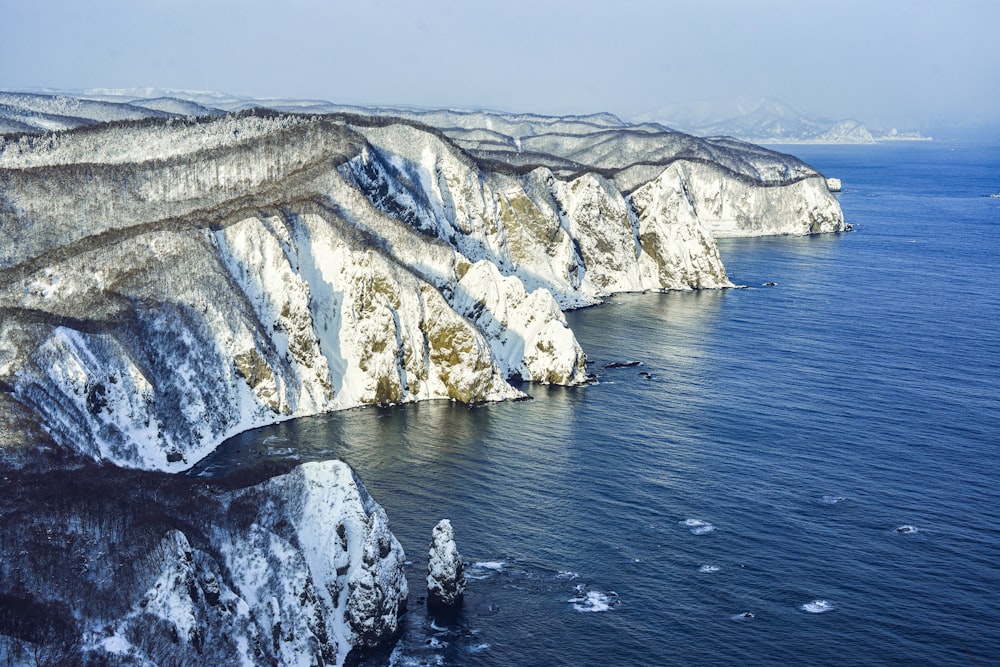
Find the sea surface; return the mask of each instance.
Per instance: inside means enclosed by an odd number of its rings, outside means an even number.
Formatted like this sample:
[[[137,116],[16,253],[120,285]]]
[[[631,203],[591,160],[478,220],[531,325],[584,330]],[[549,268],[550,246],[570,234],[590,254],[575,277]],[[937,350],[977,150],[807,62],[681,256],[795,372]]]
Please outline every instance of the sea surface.
[[[238,436],[195,470],[195,474],[217,474],[262,457],[348,460],[386,511],[408,556],[411,597],[404,636],[391,654],[370,659],[371,665],[1000,665],[1000,199],[987,196],[1000,192],[1000,147],[934,142],[854,146],[784,147],[845,184],[839,198],[853,233],[812,237],[722,241],[720,248],[731,279],[748,289],[625,296],[567,315],[600,381],[577,389],[524,385],[535,400],[471,408],[441,401],[390,409],[364,409],[293,421]],[[423,596],[430,531],[441,517],[452,520],[469,579],[464,608],[454,619],[429,617]],[[634,362],[639,366],[603,368],[613,362]]]

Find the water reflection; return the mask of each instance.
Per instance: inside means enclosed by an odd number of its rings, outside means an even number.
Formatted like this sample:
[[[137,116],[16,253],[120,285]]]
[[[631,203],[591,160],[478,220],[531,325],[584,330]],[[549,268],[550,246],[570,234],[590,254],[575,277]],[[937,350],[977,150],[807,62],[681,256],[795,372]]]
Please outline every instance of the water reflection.
[[[534,395],[533,401],[490,404],[471,407],[449,401],[431,401],[400,406],[361,408],[296,419],[242,433],[221,444],[215,452],[195,466],[189,474],[199,476],[220,476],[238,468],[271,459],[305,461],[341,458],[376,479],[381,470],[393,474],[426,466],[441,468],[469,465],[477,462],[500,463],[515,455],[522,461],[557,461],[563,454],[577,410],[583,405],[582,389],[525,385],[525,389]],[[525,448],[523,434],[545,432],[552,446]]]
[[[759,287],[768,282],[775,282],[779,286],[792,286],[806,288],[813,288],[826,286],[832,264],[839,261],[845,241],[849,242],[853,234],[823,234],[798,237],[765,237],[738,239],[720,239],[718,243],[720,255],[731,280],[735,283],[752,287]]]
[[[568,315],[569,323],[589,357],[602,385],[629,385],[625,390],[600,391],[599,400],[608,402],[607,408],[619,412],[629,408],[617,402],[625,400],[639,400],[651,406],[659,420],[672,420],[697,410],[703,401],[705,386],[710,382],[711,362],[716,352],[716,323],[732,294],[725,291],[704,291],[619,296],[600,307],[600,312],[575,312]],[[607,369],[605,365],[617,361],[639,361],[641,366],[633,368]]]

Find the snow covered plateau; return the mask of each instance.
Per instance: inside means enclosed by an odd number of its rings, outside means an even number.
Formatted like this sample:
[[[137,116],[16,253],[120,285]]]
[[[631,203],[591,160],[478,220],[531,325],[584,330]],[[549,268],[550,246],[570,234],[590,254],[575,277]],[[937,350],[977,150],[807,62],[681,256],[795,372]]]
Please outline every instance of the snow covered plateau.
[[[565,118],[481,112],[356,109],[320,103],[270,103],[266,110],[239,100],[55,96],[0,92],[0,144],[0,460],[13,481],[52,470],[149,475],[183,472],[237,432],[285,419],[358,406],[442,399],[470,404],[523,397],[523,382],[575,385],[587,382],[586,356],[568,326],[562,310],[592,305],[616,292],[731,288],[716,245],[716,237],[842,232],[844,219],[825,177],[795,158],[727,138],[701,139],[652,124],[627,124],[608,114]],[[28,489],[4,511],[0,632],[15,647],[49,645],[68,627],[78,649],[156,664],[162,648],[136,639],[155,626],[171,637],[171,651],[214,651],[221,664],[342,664],[351,648],[372,646],[391,637],[406,593],[401,551],[378,508],[343,463],[307,465],[253,485],[198,499],[224,520],[197,523],[169,502],[161,512],[175,518],[140,530],[126,582],[119,571],[92,584],[121,591],[105,610],[81,610],[69,588],[33,580],[12,556],[33,529],[14,519],[31,509]],[[67,507],[51,521],[63,535],[80,532],[84,556],[132,538],[113,537],[88,508]],[[5,616],[12,604],[50,619],[51,633],[41,636]]]

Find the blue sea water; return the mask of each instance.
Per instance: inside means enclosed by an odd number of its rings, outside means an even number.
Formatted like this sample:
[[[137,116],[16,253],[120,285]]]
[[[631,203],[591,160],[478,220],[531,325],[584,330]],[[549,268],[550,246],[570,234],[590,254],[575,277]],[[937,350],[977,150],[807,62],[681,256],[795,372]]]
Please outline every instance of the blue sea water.
[[[343,458],[353,465],[387,514],[409,557],[412,595],[403,637],[393,653],[370,661],[403,665],[691,665],[1000,664],[1000,199],[987,196],[1000,191],[1000,147],[934,143],[787,148],[845,185],[840,200],[853,234],[723,241],[719,246],[732,280],[750,289],[624,296],[568,316],[600,383],[577,389],[527,386],[535,401],[473,408],[447,403],[358,410],[290,422],[235,437],[195,471],[213,475],[259,457]],[[431,527],[450,517],[470,574],[464,609],[455,619],[431,618],[421,600]],[[603,369],[610,362],[635,360],[638,367]]]

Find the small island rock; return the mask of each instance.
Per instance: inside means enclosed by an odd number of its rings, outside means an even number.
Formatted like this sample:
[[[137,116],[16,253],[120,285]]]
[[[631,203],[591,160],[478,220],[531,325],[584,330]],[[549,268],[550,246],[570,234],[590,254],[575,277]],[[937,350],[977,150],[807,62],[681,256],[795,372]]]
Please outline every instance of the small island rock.
[[[448,519],[442,519],[433,530],[429,553],[427,584],[428,588],[428,605],[432,607],[451,608],[460,604],[466,586],[463,561],[455,543],[452,525]]]

